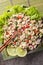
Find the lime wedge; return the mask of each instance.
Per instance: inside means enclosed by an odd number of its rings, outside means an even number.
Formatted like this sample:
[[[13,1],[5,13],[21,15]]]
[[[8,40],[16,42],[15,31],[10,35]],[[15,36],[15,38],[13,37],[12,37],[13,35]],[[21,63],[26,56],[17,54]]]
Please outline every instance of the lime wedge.
[[[25,48],[25,50],[19,47],[17,47],[16,50],[17,54],[19,57],[23,57],[27,55],[27,50]]]
[[[10,46],[10,45],[7,47],[7,51],[8,55],[12,56],[16,56],[17,55],[16,52],[16,48]]]

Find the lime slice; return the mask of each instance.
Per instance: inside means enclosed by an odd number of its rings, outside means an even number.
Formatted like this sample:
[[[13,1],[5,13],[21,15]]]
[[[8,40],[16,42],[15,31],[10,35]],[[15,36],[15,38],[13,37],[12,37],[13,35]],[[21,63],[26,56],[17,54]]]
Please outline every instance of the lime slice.
[[[24,51],[22,48],[18,47],[16,49],[17,54],[19,57],[23,57],[27,55],[27,50],[25,49]]]
[[[11,56],[16,56],[17,55],[16,52],[16,48],[12,47],[9,45],[7,48],[7,53]]]

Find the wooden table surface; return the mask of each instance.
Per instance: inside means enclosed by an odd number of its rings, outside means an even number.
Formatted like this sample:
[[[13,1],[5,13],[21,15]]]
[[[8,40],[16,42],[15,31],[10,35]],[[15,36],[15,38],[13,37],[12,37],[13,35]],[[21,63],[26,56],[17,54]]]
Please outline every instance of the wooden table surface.
[[[40,52],[39,52],[32,54],[25,56],[27,57],[21,58],[16,58],[4,61],[1,54],[0,55],[0,65],[43,65],[43,51],[42,51]]]

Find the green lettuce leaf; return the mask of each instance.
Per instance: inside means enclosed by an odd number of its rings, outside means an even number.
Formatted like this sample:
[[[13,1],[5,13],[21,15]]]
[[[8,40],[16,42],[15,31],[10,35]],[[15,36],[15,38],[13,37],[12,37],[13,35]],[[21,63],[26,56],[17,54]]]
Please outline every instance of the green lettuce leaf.
[[[41,19],[41,17],[39,11],[37,10],[38,9],[32,6],[29,7],[25,9],[25,14],[30,16],[31,19],[36,19],[37,20]]]

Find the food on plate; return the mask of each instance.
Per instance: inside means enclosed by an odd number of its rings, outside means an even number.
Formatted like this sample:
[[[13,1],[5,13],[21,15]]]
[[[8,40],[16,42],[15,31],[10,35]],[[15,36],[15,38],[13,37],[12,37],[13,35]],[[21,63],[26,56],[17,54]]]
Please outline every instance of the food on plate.
[[[18,5],[18,6],[15,6],[11,8],[9,11],[6,12],[5,14],[2,16],[2,18],[0,19],[0,22],[1,20],[3,21],[1,25],[3,28],[2,28],[2,31],[3,31],[3,39],[4,39],[4,43],[6,43],[7,44],[7,47],[6,48],[7,48],[7,52],[10,56],[17,56],[18,55],[19,57],[23,57],[26,56],[27,53],[27,49],[28,49],[28,51],[30,51],[36,49],[38,47],[38,45],[40,45],[41,44],[41,38],[43,36],[43,24],[42,24],[41,15],[39,13],[36,8],[31,6],[31,7],[28,8],[23,8],[23,6],[20,6]],[[10,38],[11,38],[10,44],[8,40],[8,44],[6,43],[7,40]],[[16,34],[16,36],[14,36]],[[1,31],[1,28],[0,28]],[[2,36],[2,34],[1,35]],[[4,21],[3,20],[4,20]],[[16,34],[17,33],[17,34]]]
[[[6,42],[6,40],[10,37],[8,36],[13,35],[13,34],[16,30],[17,32],[18,33],[16,37],[12,39],[11,43],[12,41],[12,44],[10,44],[16,48],[18,47],[24,49],[24,50],[28,48],[29,50],[33,50],[33,49],[37,48],[37,47],[40,43],[41,40],[40,35],[41,31],[39,30],[42,30],[40,26],[42,25],[42,21],[40,19],[40,22],[35,20],[30,20],[30,16],[26,16],[25,14],[21,13],[11,16],[9,20],[8,21],[7,29],[5,26],[4,31],[4,42]],[[5,30],[5,28],[6,28],[6,29]],[[13,49],[14,49],[14,48],[13,47]],[[19,51],[20,51],[20,50],[19,49]],[[13,51],[12,50],[12,52],[13,52]],[[9,52],[8,51],[8,53],[9,53]],[[15,53],[15,52],[14,51],[14,53]],[[18,53],[18,52],[17,51],[17,53]]]

